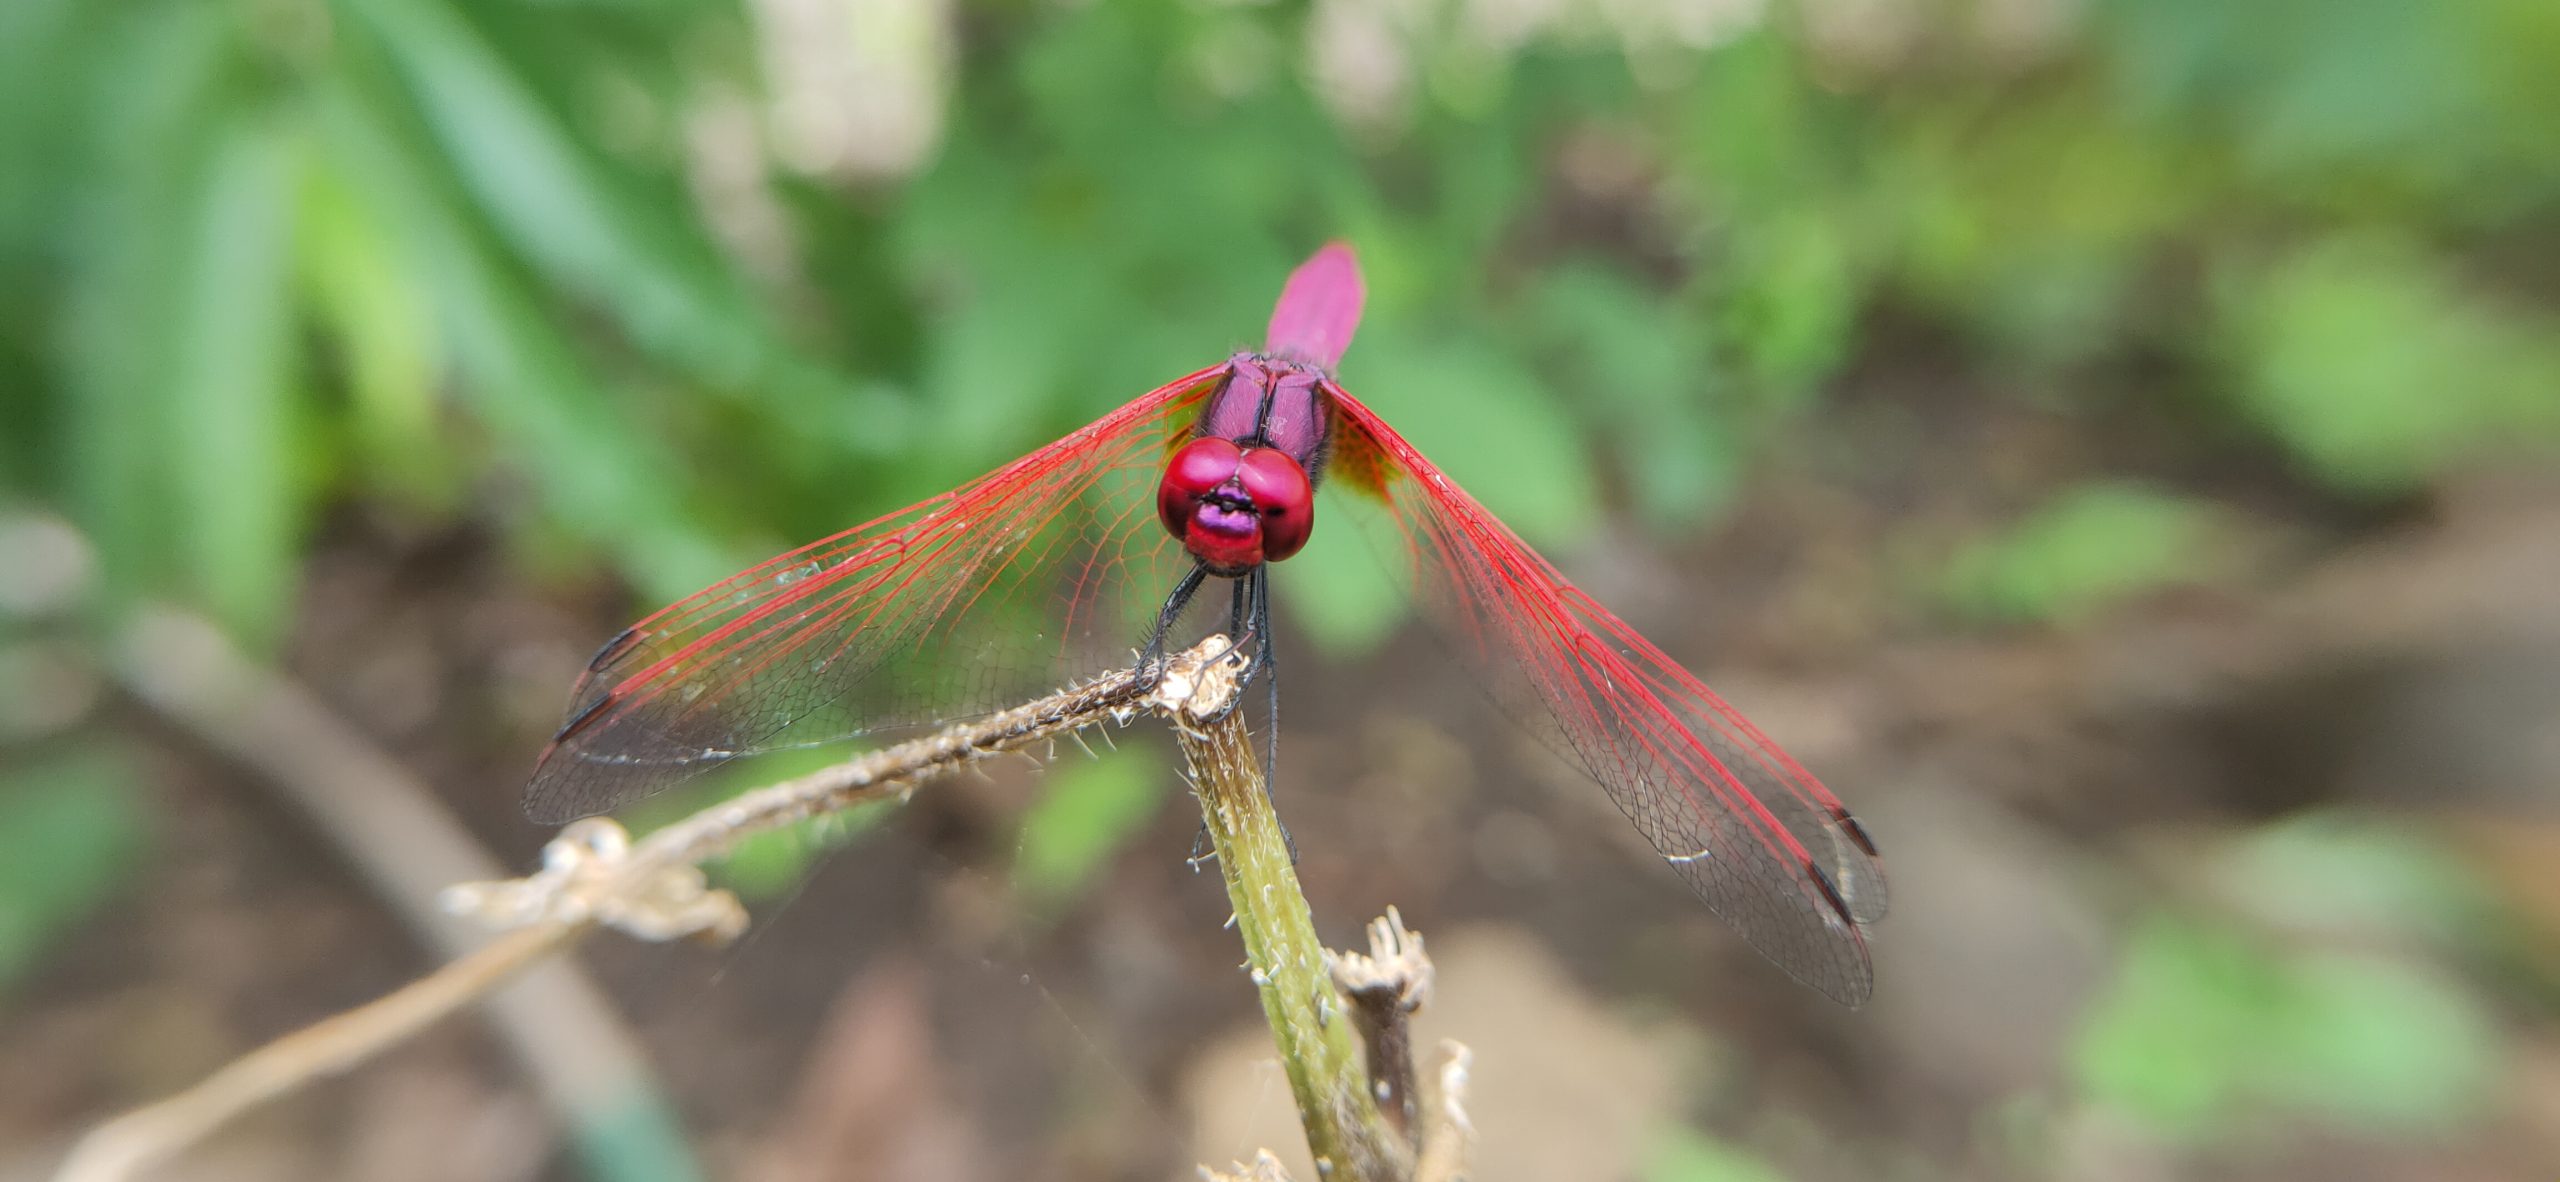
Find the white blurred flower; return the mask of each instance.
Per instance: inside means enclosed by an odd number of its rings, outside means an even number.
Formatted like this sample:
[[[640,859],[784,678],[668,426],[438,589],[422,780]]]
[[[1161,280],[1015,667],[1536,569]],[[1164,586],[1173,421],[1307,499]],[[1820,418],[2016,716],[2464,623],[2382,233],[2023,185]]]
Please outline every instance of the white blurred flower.
[[[1459,24],[1473,43],[1500,57],[1508,58],[1566,25],[1586,0],[1463,0]]]
[[[1619,35],[1630,54],[1667,49],[1703,49],[1717,46],[1763,24],[1767,15],[1767,0],[1594,0],[1606,21]]]
[[[1816,54],[1831,65],[1858,73],[1887,67],[1907,54],[1919,37],[1931,13],[1912,0],[1803,0],[1801,9],[1808,38]]]
[[[770,114],[776,153],[785,165],[803,173],[857,180],[892,179],[910,174],[928,160],[941,140],[954,62],[952,0],[750,0],[772,102]]]
[[[686,127],[687,173],[696,201],[721,245],[751,272],[770,284],[793,281],[798,253],[789,218],[767,182],[767,162],[753,104],[745,95],[730,92],[714,94],[689,113]]]
[[[1673,81],[1685,74],[1685,61],[1767,23],[1769,0],[1317,0],[1307,31],[1308,71],[1318,95],[1346,125],[1372,131],[1389,130],[1401,123],[1418,74],[1436,68],[1450,52],[1470,65],[1498,68],[1528,50],[1541,45],[1617,45],[1641,81]],[[1828,0],[1835,4],[1891,4],[1895,0]]]
[[[1389,130],[1402,122],[1413,81],[1412,56],[1392,5],[1359,0],[1318,0],[1309,22],[1307,35],[1308,69],[1317,96],[1345,125],[1373,131]]]

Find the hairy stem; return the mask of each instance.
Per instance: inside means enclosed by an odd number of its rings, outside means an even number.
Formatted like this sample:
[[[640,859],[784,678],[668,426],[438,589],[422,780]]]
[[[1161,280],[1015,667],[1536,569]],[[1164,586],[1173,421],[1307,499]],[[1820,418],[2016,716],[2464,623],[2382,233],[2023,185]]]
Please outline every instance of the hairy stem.
[[[1334,983],[1280,825],[1241,717],[1231,709],[1208,719],[1178,717],[1176,726],[1268,1022],[1274,1036],[1321,1177],[1376,1182],[1410,1177],[1412,1151],[1373,1102],[1354,1023]]]

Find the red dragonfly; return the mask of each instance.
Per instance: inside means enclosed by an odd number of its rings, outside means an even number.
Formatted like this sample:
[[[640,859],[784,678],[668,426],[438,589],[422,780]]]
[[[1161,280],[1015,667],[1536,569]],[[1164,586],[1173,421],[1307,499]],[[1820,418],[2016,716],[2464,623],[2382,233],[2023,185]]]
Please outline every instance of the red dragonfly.
[[[566,721],[543,755],[527,792],[527,813],[550,823],[608,810],[742,755],[864,736],[884,737],[995,709],[1108,663],[1151,659],[1189,619],[1208,579],[1229,583],[1225,628],[1255,644],[1255,676],[1271,680],[1267,571],[1309,543],[1319,484],[1348,491],[1332,502],[1390,532],[1412,595],[1501,699],[1586,770],[1706,904],[1792,977],[1847,1005],[1863,1003],[1873,984],[1863,929],[1883,916],[1887,887],[1873,842],[1837,798],[1722,699],[1557,571],[1332,377],[1360,318],[1365,292],[1352,251],[1334,243],[1291,275],[1272,315],[1265,348],[1174,379],[1071,434],[954,490],[768,561],[649,616],[604,646],[577,685]]]

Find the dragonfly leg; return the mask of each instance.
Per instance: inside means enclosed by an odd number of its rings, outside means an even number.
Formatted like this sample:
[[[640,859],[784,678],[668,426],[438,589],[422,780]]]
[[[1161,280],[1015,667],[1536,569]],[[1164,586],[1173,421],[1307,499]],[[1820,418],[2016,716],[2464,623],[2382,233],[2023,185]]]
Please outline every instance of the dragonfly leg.
[[[1143,648],[1139,664],[1141,670],[1151,671],[1159,668],[1163,662],[1165,644],[1170,628],[1201,587],[1210,572],[1205,565],[1195,564],[1194,568],[1179,580],[1162,607]]]
[[[1239,645],[1251,642],[1251,614],[1249,601],[1253,579],[1262,573],[1258,567],[1251,572],[1236,579],[1231,594],[1228,635]],[[1249,668],[1247,672],[1248,678],[1255,670]]]
[[[1267,566],[1262,566],[1237,579],[1230,603],[1229,635],[1253,646],[1254,657],[1246,673],[1248,681],[1259,678],[1265,683],[1267,708],[1263,748],[1263,783],[1268,800],[1276,780],[1278,689],[1270,625]],[[1195,837],[1189,861],[1196,867],[1206,859],[1207,828],[1205,821]],[[1297,862],[1300,853],[1284,822],[1278,822],[1293,865]]]
[[[1252,675],[1264,681],[1266,693],[1266,724],[1263,748],[1263,779],[1267,800],[1276,789],[1276,755],[1279,742],[1278,720],[1279,692],[1274,639],[1270,624],[1268,566],[1257,567],[1239,582],[1248,586],[1239,588],[1238,614],[1245,614],[1244,599],[1250,598],[1250,635],[1254,638],[1255,650]],[[1284,821],[1278,821],[1275,800],[1274,814],[1294,867],[1299,857],[1298,848]]]

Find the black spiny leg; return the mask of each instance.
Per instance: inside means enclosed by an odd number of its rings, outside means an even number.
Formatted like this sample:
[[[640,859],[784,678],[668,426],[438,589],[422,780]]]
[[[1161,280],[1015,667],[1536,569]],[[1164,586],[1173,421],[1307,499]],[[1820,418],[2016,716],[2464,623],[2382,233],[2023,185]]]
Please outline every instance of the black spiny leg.
[[[1264,681],[1266,689],[1266,725],[1264,747],[1264,785],[1267,799],[1272,799],[1276,788],[1276,754],[1279,741],[1278,718],[1279,695],[1275,639],[1270,625],[1268,565],[1256,567],[1242,582],[1250,584],[1251,616],[1251,633],[1255,638],[1254,674]],[[1279,821],[1274,798],[1274,814],[1294,867],[1299,856],[1294,840],[1284,821]]]
[[[1248,615],[1246,600],[1248,577],[1238,577],[1232,589],[1227,635],[1231,644],[1240,646],[1246,642]],[[1208,824],[1205,818],[1197,832],[1187,860],[1195,870],[1210,856]],[[1177,590],[1177,597],[1186,603],[1207,572],[1205,565],[1197,567]],[[1158,638],[1150,647],[1157,657],[1161,657],[1161,638],[1177,609],[1169,599],[1168,609],[1157,625]],[[1246,671],[1248,681],[1260,671],[1258,658]]]
[[[1250,643],[1254,653],[1247,674],[1248,682],[1260,678],[1266,685],[1267,710],[1263,749],[1265,799],[1271,799],[1276,773],[1278,687],[1269,617],[1268,566],[1259,566],[1237,579],[1230,602],[1229,636],[1238,644]],[[1196,867],[1206,858],[1207,828],[1205,820],[1195,839],[1189,860]],[[1277,822],[1275,806],[1275,817],[1294,866],[1299,856],[1294,840],[1284,822]]]
[[[1210,573],[1205,565],[1195,564],[1194,568],[1180,579],[1162,607],[1141,654],[1139,669],[1152,672],[1160,669],[1164,655],[1164,644],[1170,628],[1198,591]]]

